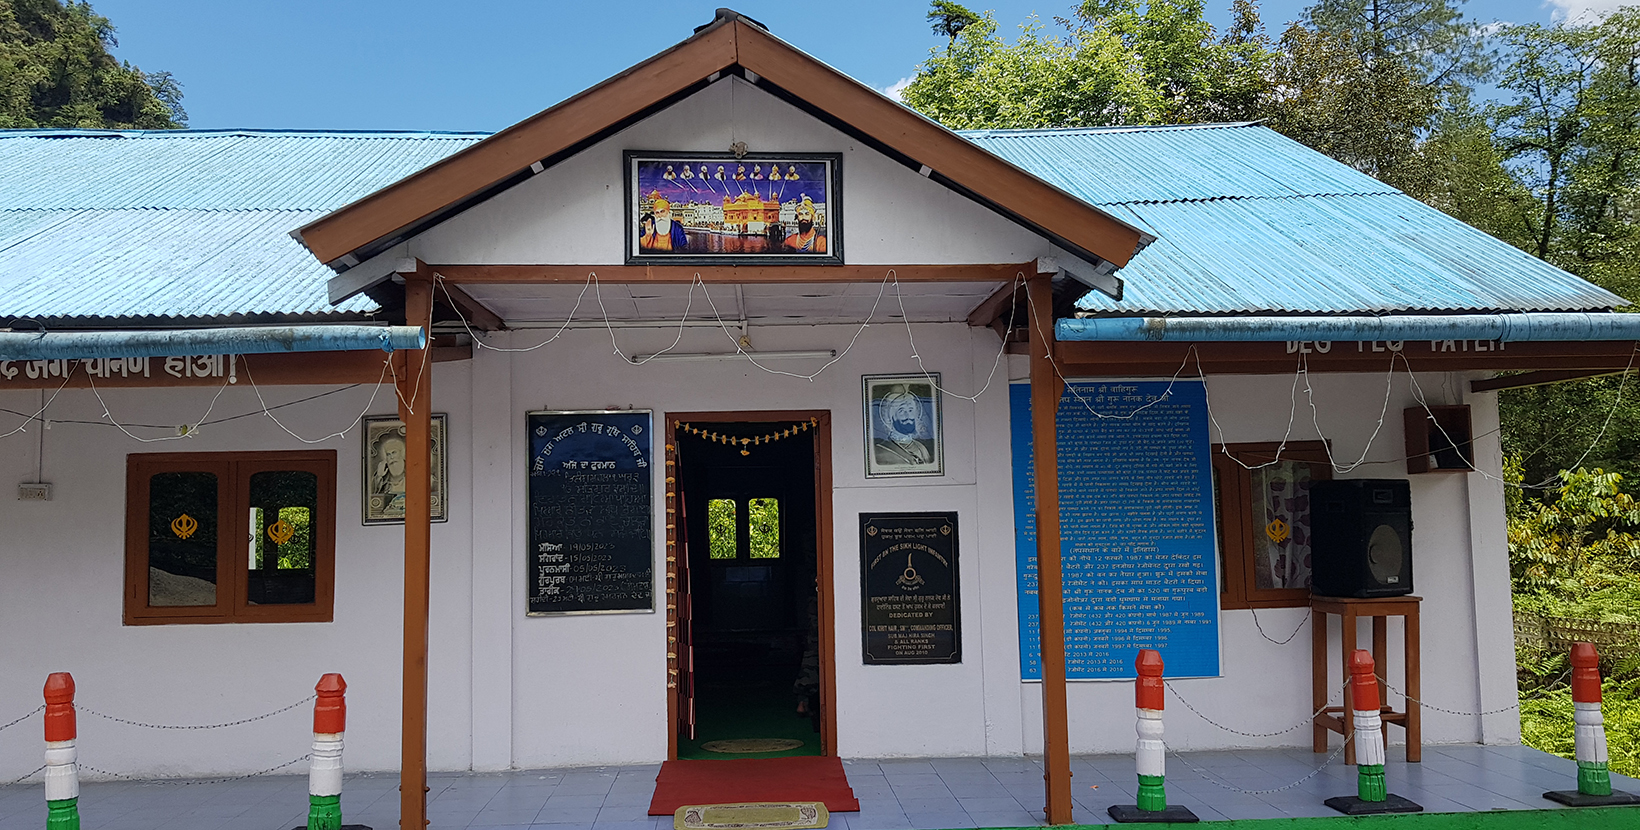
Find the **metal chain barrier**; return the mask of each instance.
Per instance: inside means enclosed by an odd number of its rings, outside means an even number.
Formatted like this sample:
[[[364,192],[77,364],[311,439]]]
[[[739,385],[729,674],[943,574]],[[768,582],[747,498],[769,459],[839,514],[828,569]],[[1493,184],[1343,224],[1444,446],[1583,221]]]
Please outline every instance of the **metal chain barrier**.
[[[47,765],[43,764],[41,766],[26,774],[20,777],[4,783],[0,785],[8,787],[19,784],[46,769]]]
[[[82,763],[77,764],[80,769],[122,780],[148,784],[176,786],[186,786],[227,783],[266,775],[311,759],[311,753],[267,769],[243,775],[213,779],[199,780],[175,780],[140,778],[104,770]]]
[[[1304,617],[1293,631],[1285,639],[1277,640],[1269,636],[1264,630],[1257,614],[1257,608],[1249,609],[1256,628],[1263,638],[1279,646],[1283,646],[1292,641],[1311,619],[1314,609],[1307,609]]]
[[[205,730],[231,727],[250,723],[269,718],[300,707],[315,700],[318,695],[309,695],[303,699],[274,711],[248,718],[219,724],[181,725],[150,724],[126,719],[101,713],[77,703],[73,704],[76,711],[126,725],[149,729],[166,730]]]
[[[1450,709],[1434,705],[1406,694],[1381,678],[1380,683],[1388,690],[1400,695],[1424,708],[1451,715],[1467,717],[1481,717],[1504,713],[1518,709],[1523,701],[1518,700],[1508,705],[1494,709],[1476,712],[1467,712]],[[1552,690],[1545,688],[1526,698],[1526,701],[1534,700],[1545,695]]]
[[[1325,704],[1303,720],[1291,726],[1274,732],[1262,733],[1247,732],[1222,725],[1207,716],[1197,709],[1179,693],[1174,688],[1172,683],[1164,683],[1166,689],[1182,704],[1190,711],[1206,722],[1220,729],[1240,736],[1252,738],[1267,738],[1279,736],[1306,726],[1313,725],[1315,718],[1321,715],[1332,704]],[[1348,680],[1341,688],[1347,688]]]
[[[43,704],[26,714],[12,721],[0,726],[0,732],[19,724],[37,714],[45,710],[45,705]]]
[[[1354,735],[1347,737],[1342,745],[1337,749],[1318,767],[1302,778],[1288,784],[1276,788],[1261,790],[1248,790],[1222,782],[1203,770],[1195,766],[1175,751],[1169,750],[1173,757],[1204,779],[1226,790],[1247,795],[1264,795],[1282,792],[1299,786],[1314,778],[1329,766],[1345,751]]]

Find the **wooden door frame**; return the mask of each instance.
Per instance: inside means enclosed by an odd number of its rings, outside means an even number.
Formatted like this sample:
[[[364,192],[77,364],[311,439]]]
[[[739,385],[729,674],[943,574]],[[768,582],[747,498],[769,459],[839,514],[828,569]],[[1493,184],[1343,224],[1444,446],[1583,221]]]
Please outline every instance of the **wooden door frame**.
[[[677,760],[680,697],[677,638],[678,574],[676,517],[682,512],[677,500],[677,427],[680,422],[756,423],[760,422],[815,421],[814,450],[817,591],[819,611],[821,721],[821,755],[837,755],[837,697],[836,693],[833,505],[831,451],[831,412],[827,410],[761,410],[737,411],[667,412],[665,437],[666,575],[667,698],[668,760]]]

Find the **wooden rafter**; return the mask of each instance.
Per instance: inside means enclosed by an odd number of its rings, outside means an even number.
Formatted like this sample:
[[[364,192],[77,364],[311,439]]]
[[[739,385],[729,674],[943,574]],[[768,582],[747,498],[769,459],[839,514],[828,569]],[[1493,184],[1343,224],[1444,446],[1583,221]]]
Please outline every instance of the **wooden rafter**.
[[[501,317],[457,285],[442,284],[437,286],[436,301],[440,304],[450,307],[463,318],[471,328],[484,331],[498,331],[507,329]]]
[[[584,284],[594,272],[600,282],[614,284],[688,284],[697,278],[706,283],[785,284],[837,282],[880,283],[892,274],[900,282],[969,282],[1014,281],[1020,273],[1034,275],[1034,264],[1005,263],[968,265],[851,265],[801,267],[762,265],[721,266],[597,265],[429,265],[425,267],[442,278],[444,284],[453,288],[461,284]]]
[[[1471,392],[1481,392],[1530,387],[1586,378],[1606,376],[1623,373],[1626,369],[1620,368],[1615,370],[1601,369],[1524,371],[1524,373],[1471,381],[1470,386]]]
[[[1297,347],[1312,349],[1307,355],[1289,349],[1289,344],[1281,342],[1099,342],[1077,341],[1057,343],[1056,360],[1067,376],[1100,377],[1171,376],[1183,367],[1184,375],[1195,375],[1197,360],[1206,374],[1281,374],[1294,372],[1302,358],[1308,371],[1318,373],[1345,372],[1386,372],[1394,360],[1398,367],[1408,365],[1421,372],[1533,370],[1600,370],[1617,373],[1632,364],[1636,341],[1560,341],[1499,344],[1458,341],[1449,347],[1446,341],[1407,341],[1398,356],[1380,343],[1333,342],[1323,354],[1312,343]]]

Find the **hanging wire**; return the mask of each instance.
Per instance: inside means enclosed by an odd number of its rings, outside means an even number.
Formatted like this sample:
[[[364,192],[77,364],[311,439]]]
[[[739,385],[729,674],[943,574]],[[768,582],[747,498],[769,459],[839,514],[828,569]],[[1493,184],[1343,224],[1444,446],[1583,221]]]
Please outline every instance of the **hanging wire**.
[[[222,395],[230,385],[230,381],[225,381],[212,398],[204,414],[193,421],[191,426],[186,423],[177,427],[177,434],[147,438],[134,434],[116,419],[112,414],[109,406],[98,389],[92,375],[87,373],[88,386],[103,409],[103,418],[116,427],[128,437],[143,443],[151,443],[190,438],[198,424],[208,418]],[[248,364],[246,368],[248,377]]]
[[[309,445],[321,443],[330,439],[343,437],[362,421],[374,407],[374,403],[381,388],[384,384],[391,364],[390,360],[384,360],[382,372],[362,412],[342,429],[328,434],[318,439],[307,439],[298,434],[273,415],[273,410],[280,407],[268,407],[259,386],[256,382],[247,361],[245,368],[245,374],[259,402],[262,406],[261,413],[271,420],[283,431],[300,442]],[[431,352],[431,348],[423,349],[424,355]],[[403,393],[398,393],[401,399]]]

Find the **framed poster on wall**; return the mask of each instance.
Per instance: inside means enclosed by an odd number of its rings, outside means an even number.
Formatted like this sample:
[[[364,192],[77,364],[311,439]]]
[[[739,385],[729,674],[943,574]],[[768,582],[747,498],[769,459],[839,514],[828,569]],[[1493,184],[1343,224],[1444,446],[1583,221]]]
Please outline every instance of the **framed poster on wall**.
[[[543,411],[526,413],[528,433],[526,575],[527,615],[653,612],[652,413],[647,410]]]
[[[943,474],[943,435],[938,372],[901,375],[863,376],[862,381],[866,478],[919,476],[938,476]]]
[[[405,467],[406,461],[405,424],[395,416],[370,416],[363,419],[363,446],[361,494],[362,523],[366,525],[403,524],[405,515]],[[430,445],[432,477],[430,503],[431,522],[447,522],[446,414],[433,413],[431,417]]]
[[[629,151],[624,154],[626,263],[721,264],[842,264],[841,154],[711,154],[644,153]]]

